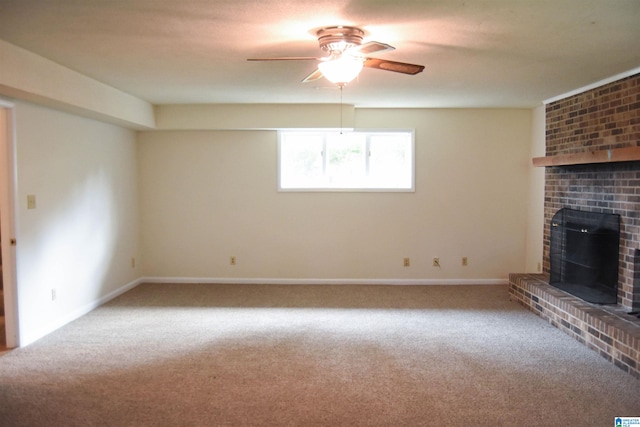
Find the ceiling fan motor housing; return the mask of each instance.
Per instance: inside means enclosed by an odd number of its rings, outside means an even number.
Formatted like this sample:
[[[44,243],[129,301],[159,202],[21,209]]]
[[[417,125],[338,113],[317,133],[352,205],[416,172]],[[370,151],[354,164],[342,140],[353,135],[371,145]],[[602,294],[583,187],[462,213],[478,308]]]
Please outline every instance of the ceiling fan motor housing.
[[[320,29],[317,33],[319,45],[322,50],[328,52],[342,52],[352,47],[359,46],[362,42],[364,35],[364,31],[356,27],[342,26],[334,26]]]

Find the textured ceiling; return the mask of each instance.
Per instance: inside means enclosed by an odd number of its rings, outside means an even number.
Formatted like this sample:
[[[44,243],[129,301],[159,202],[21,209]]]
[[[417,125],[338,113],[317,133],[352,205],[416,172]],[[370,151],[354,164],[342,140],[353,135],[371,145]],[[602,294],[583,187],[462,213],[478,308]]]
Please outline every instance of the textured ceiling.
[[[532,107],[549,98],[640,66],[640,0],[351,0],[231,0],[0,0],[0,38],[124,91],[156,104],[195,103],[332,103],[340,101],[340,92],[325,80],[304,84],[299,81],[315,69],[315,61],[247,62],[246,58],[278,56],[321,56],[313,30],[328,25],[354,25],[366,30],[365,41],[375,40],[396,46],[396,50],[379,54],[380,58],[426,65],[424,73],[411,76],[368,68],[342,92],[343,101],[361,107]]]

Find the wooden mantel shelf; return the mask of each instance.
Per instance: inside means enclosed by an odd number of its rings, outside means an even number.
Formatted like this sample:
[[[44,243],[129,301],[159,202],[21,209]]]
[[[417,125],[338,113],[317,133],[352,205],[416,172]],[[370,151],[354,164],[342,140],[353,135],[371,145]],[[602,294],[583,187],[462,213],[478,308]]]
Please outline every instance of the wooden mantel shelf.
[[[590,151],[570,154],[542,157],[537,157],[532,159],[533,166],[538,167],[561,166],[601,163],[636,161],[640,161],[640,147],[626,147],[615,149]]]

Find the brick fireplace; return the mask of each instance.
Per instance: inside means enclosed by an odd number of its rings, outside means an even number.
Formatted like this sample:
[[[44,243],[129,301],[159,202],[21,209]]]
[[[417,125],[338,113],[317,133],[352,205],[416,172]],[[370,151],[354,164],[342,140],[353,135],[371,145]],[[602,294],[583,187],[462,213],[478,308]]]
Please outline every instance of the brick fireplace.
[[[549,224],[553,215],[563,207],[602,213],[613,213],[621,215],[618,304],[626,308],[640,308],[640,281],[636,279],[636,249],[640,248],[640,161],[631,162],[599,163],[545,168],[545,224]],[[573,154],[591,150],[607,150],[640,145],[640,73],[598,88],[551,103],[546,106],[546,156],[553,156]],[[543,271],[549,274],[549,227],[545,227],[544,236]]]
[[[636,74],[587,91],[546,104],[546,152],[547,166],[545,170],[544,231],[543,274],[510,275],[510,291],[513,298],[577,339],[592,348],[624,370],[640,378],[640,321],[626,313],[640,310],[640,159],[634,154],[624,161],[611,161],[614,153],[633,151],[640,146],[640,74]],[[550,260],[550,224],[553,216],[562,208],[620,215],[620,250],[619,255],[617,304],[612,306],[600,306],[588,303],[549,286]],[[590,161],[590,156],[597,160]]]

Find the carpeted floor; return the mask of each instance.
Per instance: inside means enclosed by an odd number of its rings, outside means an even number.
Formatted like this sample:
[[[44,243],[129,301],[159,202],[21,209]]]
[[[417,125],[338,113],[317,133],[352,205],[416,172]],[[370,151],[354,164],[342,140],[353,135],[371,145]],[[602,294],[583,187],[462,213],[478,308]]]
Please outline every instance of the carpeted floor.
[[[144,284],[29,346],[0,355],[0,426],[436,426],[449,425],[508,426],[614,426],[614,416],[640,416],[640,382],[508,299],[507,286],[304,286],[180,284]]]

